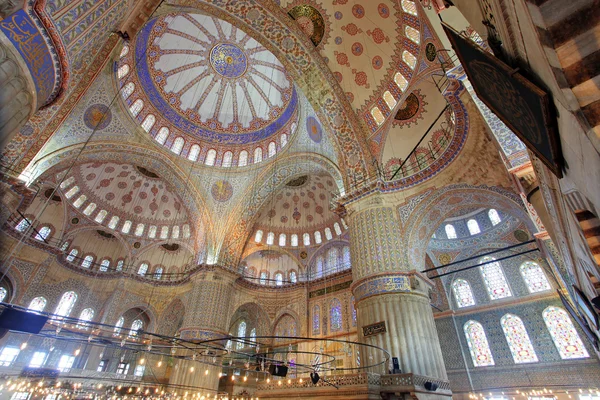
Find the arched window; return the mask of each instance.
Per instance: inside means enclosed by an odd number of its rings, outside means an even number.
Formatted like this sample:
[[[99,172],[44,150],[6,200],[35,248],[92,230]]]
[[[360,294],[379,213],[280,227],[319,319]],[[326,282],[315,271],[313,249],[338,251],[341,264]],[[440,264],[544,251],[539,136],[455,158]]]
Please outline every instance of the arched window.
[[[60,188],[63,189],[67,188],[75,182],[75,177],[72,176],[62,182],[60,185]]]
[[[95,221],[99,223],[102,223],[106,217],[108,213],[109,212],[105,210],[100,210],[96,216]]]
[[[282,286],[283,284],[283,277],[282,273],[279,272],[275,274],[275,279],[277,287],[278,286]]]
[[[51,228],[47,226],[44,226],[39,229],[37,235],[36,233],[35,239],[39,241],[45,241],[50,236],[51,232]]]
[[[317,304],[313,307],[312,324],[312,331],[314,335],[318,335],[320,332],[320,308]]]
[[[97,205],[94,203],[89,203],[87,207],[84,209],[83,213],[88,216],[92,214],[92,212],[96,209]]]
[[[502,327],[514,360],[515,364],[537,362],[538,358],[533,347],[526,329],[521,319],[517,316],[511,314],[507,314],[502,317],[501,322]]]
[[[292,270],[292,271],[289,272],[289,279],[291,283],[296,283],[297,281],[297,276],[296,272]]]
[[[408,82],[406,78],[399,72],[397,72],[394,77],[394,81],[398,87],[402,92],[408,87]]]
[[[24,218],[16,225],[15,229],[19,232],[23,232],[31,225],[30,221],[26,218]]]
[[[168,226],[164,226],[161,228],[160,237],[162,239],[168,239],[169,235],[169,228]]]
[[[180,235],[180,228],[177,224],[176,226],[173,226],[171,236],[174,239],[178,239]]]
[[[287,134],[283,133],[282,135],[281,133],[280,140],[281,148],[282,148],[287,145],[288,138]]]
[[[452,288],[457,304],[459,308],[475,305],[475,302],[472,290],[469,284],[466,280],[462,279],[457,279],[452,283]]]
[[[122,49],[119,57],[122,58],[128,54],[129,50],[129,46],[125,45],[124,45]]]
[[[118,336],[119,335],[124,324],[124,317],[121,316],[115,325],[114,331],[113,334],[114,336]]]
[[[138,275],[143,276],[146,274],[149,266],[147,263],[141,263],[138,270]]]
[[[415,3],[413,0],[401,0],[401,4],[403,11],[415,16],[417,16],[417,11]]]
[[[136,227],[134,234],[139,237],[142,236],[145,228],[145,226],[143,223],[139,223]]]
[[[490,209],[488,212],[488,216],[490,220],[494,226],[500,223],[501,221],[501,219],[496,209]]]
[[[338,222],[335,222],[334,225],[334,229],[336,233],[336,235],[340,236],[342,235],[342,231],[340,226]]]
[[[75,186],[70,189],[70,190],[65,193],[65,197],[68,199],[69,199],[74,196],[78,191],[79,193],[80,188],[77,186]]]
[[[355,297],[353,295],[351,298],[351,302],[352,320],[352,325],[355,326],[356,326],[357,322],[357,314],[355,301]]]
[[[449,224],[448,223],[445,227],[445,229],[446,235],[448,239],[456,239],[457,237],[455,229],[453,225]]]
[[[239,155],[238,160],[238,166],[246,166],[248,162],[248,153],[246,150],[242,150]]]
[[[417,60],[417,59],[413,54],[406,50],[404,50],[402,56],[403,60],[410,68],[414,70],[416,66]]]
[[[341,302],[337,299],[333,299],[331,303],[330,314],[330,326],[332,332],[340,331],[342,328],[342,315]]]
[[[188,160],[192,161],[194,162],[198,160],[198,158],[200,151],[200,146],[196,144],[195,144],[193,145],[192,145],[188,154]]]
[[[131,328],[129,332],[129,337],[133,338],[138,336],[139,332],[139,331],[143,329],[143,321],[139,319],[135,319],[137,320],[134,320],[131,326]]]
[[[116,271],[122,271],[123,269],[124,264],[124,260],[119,260],[117,263]]]
[[[383,95],[383,98],[387,105],[390,110],[393,110],[397,103],[397,102],[393,95],[389,91],[385,91]]]
[[[350,250],[349,246],[344,246],[342,252],[342,265],[343,269],[349,269],[351,266],[351,259]]]
[[[182,228],[183,232],[183,237],[186,239],[190,238],[191,234],[190,230],[190,226],[188,224],[184,224]]]
[[[276,152],[276,146],[275,142],[270,142],[268,146],[268,156],[269,158],[275,156]]]
[[[70,242],[69,241],[65,241],[62,245],[61,247],[61,251],[63,252],[67,250],[70,244]]]
[[[118,68],[117,72],[117,76],[119,80],[123,78],[130,72],[130,68],[128,64],[125,64]]]
[[[88,269],[91,267],[94,261],[94,257],[90,255],[87,255],[82,262],[81,267]]]
[[[238,326],[237,335],[240,339],[246,337],[246,331],[247,325],[246,327],[246,322],[242,320]],[[244,346],[244,342],[240,340],[238,340],[237,344],[236,342],[236,347],[238,350],[243,348]]]
[[[263,231],[258,229],[255,235],[255,241],[256,243],[260,243],[262,239],[263,235]]]
[[[28,307],[28,310],[40,312],[44,310],[48,301],[45,298],[40,296],[40,297],[33,298]]]
[[[303,236],[303,244],[306,246],[310,246],[311,242],[310,238],[310,234],[308,233],[304,233]]]
[[[535,262],[528,261],[523,263],[520,267],[520,271],[530,293],[534,293],[548,290],[552,289],[541,267]]]
[[[254,152],[254,158],[253,162],[256,163],[261,162],[263,158],[262,152],[262,148],[258,147],[257,147]]]
[[[86,308],[81,312],[77,326],[78,327],[82,329],[87,329],[89,326],[89,322],[93,319],[94,315],[94,310],[91,308]]]
[[[115,229],[119,222],[120,218],[117,216],[112,216],[109,222],[108,227],[111,229]]]
[[[160,280],[162,277],[163,272],[163,268],[161,267],[157,267],[154,273],[154,279]]]
[[[467,225],[470,235],[475,235],[480,233],[481,231],[478,222],[474,219],[470,219],[469,221],[468,219]]]
[[[181,152],[185,144],[185,142],[183,138],[181,137],[177,137],[174,141],[171,147],[171,151],[176,154],[179,155]]]
[[[157,231],[157,226],[152,225],[152,226],[149,227],[148,236],[150,238],[154,239],[156,237]]]
[[[323,255],[319,255],[316,260],[315,266],[315,270],[313,276],[315,278],[319,278],[323,276],[324,266],[324,259]]]
[[[406,24],[405,29],[405,33],[408,38],[415,43],[418,44],[420,43],[420,32],[416,29]]]
[[[228,168],[232,166],[233,157],[233,153],[230,151],[228,151],[224,153],[222,163],[222,167]]]
[[[126,99],[134,92],[135,88],[135,84],[132,82],[128,82],[122,89],[121,94],[123,98],[124,99]]]
[[[565,310],[557,307],[550,306],[543,311],[543,318],[547,328],[562,359],[568,359],[587,358],[589,355],[572,322]]]
[[[144,103],[141,99],[137,99],[130,107],[130,111],[133,116],[134,117],[135,117],[140,113],[144,106]]]
[[[69,254],[66,258],[67,261],[72,262],[74,261],[78,253],[78,250],[76,249],[72,249]]]
[[[217,153],[215,149],[209,149],[205,158],[205,165],[209,166],[213,166],[215,165]]]
[[[495,364],[488,342],[485,332],[482,325],[475,321],[471,320],[464,324],[464,331],[474,366],[478,367],[483,366],[491,366]]]
[[[64,293],[59,302],[55,310],[54,314],[63,317],[68,317],[72,310],[78,297],[76,293],[72,291]]]
[[[383,114],[378,106],[374,106],[371,110],[371,114],[377,125],[382,125],[385,120],[385,118]]]
[[[110,260],[108,259],[104,259],[101,263],[99,270],[102,272],[107,272],[110,266]]]
[[[132,226],[132,222],[130,220],[126,220],[123,225],[121,229],[121,232],[125,234],[128,234],[130,231]]]
[[[491,300],[504,298],[512,296],[512,294],[505,277],[500,264],[492,257],[483,257],[480,263],[490,262],[489,263],[481,266],[480,270],[489,295]]]
[[[287,238],[286,234],[285,233],[281,233],[279,236],[279,246],[283,247],[286,246]]]
[[[274,243],[275,234],[273,232],[269,232],[267,235],[266,244],[269,245],[273,245]]]
[[[330,249],[329,249],[327,253],[327,265],[326,270],[329,272],[334,272],[338,270],[339,262],[339,253],[338,248],[334,247]]]
[[[298,235],[296,234],[292,234],[291,237],[291,246],[293,247],[297,247],[298,245]]]
[[[87,200],[87,196],[86,195],[82,195],[73,203],[73,207],[79,209],[83,203]]]
[[[260,284],[265,285],[267,282],[268,277],[268,273],[265,271],[261,271],[259,280]]]
[[[2,287],[0,287],[0,302],[4,302],[5,298],[6,299],[8,292],[6,288]]]
[[[320,231],[315,231],[314,234],[315,242],[316,244],[320,244],[322,243],[322,239]]]
[[[141,126],[146,132],[150,132],[156,121],[156,119],[154,115],[150,114],[146,116],[146,117],[142,123]]]
[[[255,343],[251,346],[253,346],[255,345],[256,335],[256,328],[252,328],[251,332],[250,333],[250,340]]]
[[[159,144],[164,145],[170,133],[169,129],[166,127],[162,127],[159,131],[157,135],[156,134],[155,139]]]
[[[330,228],[328,227],[327,227],[324,229],[326,240],[331,240],[332,238],[332,233]]]

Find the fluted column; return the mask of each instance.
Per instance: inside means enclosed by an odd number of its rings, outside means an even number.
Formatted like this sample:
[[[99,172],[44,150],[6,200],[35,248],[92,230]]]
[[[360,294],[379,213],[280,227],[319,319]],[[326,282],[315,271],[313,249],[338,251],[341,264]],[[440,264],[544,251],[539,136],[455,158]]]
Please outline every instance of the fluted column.
[[[393,357],[398,357],[402,372],[427,376],[439,380],[448,380],[428,294],[432,285],[431,281],[408,265],[403,246],[402,233],[394,204],[386,204],[385,195],[376,194],[347,206],[354,282],[352,289],[356,302],[359,340],[364,343],[379,346],[389,351]],[[364,336],[363,327],[378,323],[385,323],[385,333]],[[377,363],[376,352],[361,355],[362,365]]]

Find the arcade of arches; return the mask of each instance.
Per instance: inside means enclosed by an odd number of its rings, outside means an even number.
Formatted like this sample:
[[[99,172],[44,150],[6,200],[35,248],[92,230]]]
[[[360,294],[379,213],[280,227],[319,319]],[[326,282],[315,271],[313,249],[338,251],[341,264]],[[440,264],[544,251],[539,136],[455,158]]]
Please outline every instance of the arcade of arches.
[[[597,1],[523,0],[272,0],[220,1],[205,0],[0,0],[0,399],[408,399],[561,399],[600,400],[600,140],[598,7]],[[457,30],[475,46],[520,69],[551,94],[565,166],[559,178],[478,98],[439,21]]]

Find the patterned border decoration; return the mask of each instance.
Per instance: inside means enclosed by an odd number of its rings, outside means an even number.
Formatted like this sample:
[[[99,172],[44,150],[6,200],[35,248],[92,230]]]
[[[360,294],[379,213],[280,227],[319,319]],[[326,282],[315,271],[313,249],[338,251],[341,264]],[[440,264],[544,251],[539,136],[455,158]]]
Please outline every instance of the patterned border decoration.
[[[353,288],[353,293],[357,302],[366,298],[381,294],[411,292],[410,279],[406,276],[384,276],[382,277],[376,277],[362,282]]]

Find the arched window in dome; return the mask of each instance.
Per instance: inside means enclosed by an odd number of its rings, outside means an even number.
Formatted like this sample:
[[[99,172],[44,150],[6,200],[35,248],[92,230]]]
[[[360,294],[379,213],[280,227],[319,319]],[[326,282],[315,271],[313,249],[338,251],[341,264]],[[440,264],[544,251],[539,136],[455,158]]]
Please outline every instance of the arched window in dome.
[[[114,336],[118,336],[120,333],[125,321],[124,319],[125,318],[121,316],[115,325],[113,334]]]
[[[547,328],[562,359],[569,359],[586,358],[590,356],[566,311],[561,308],[550,306],[543,311],[543,318]]]
[[[256,338],[256,328],[252,328],[251,332],[250,333],[250,340],[254,342],[255,342]]]
[[[331,272],[335,272],[338,270],[339,266],[339,253],[338,248],[334,247],[328,250],[327,255],[327,266],[326,270],[331,273]]]
[[[141,263],[140,265],[137,273],[141,276],[145,276],[148,270],[149,265],[146,263]]]
[[[117,264],[116,271],[122,271],[123,269],[124,264],[124,260],[118,260]]]
[[[177,225],[173,227],[171,236],[173,240],[174,239],[179,239],[180,233],[180,227]]]
[[[303,244],[306,246],[310,246],[311,242],[310,238],[310,234],[308,233],[304,233],[303,236]]]
[[[74,260],[78,254],[78,250],[74,248],[74,249],[71,250],[69,254],[66,258],[67,261],[71,262],[75,261]]]
[[[269,232],[267,235],[266,244],[269,245],[273,245],[274,243],[275,234],[273,232]]]
[[[132,225],[132,221],[128,220],[126,220],[123,225],[121,229],[121,232],[125,234],[127,234],[130,232]]]
[[[338,222],[335,222],[334,225],[334,229],[336,233],[336,235],[340,236],[342,235],[342,231],[340,226]]]
[[[334,332],[340,331],[342,328],[342,308],[340,300],[334,298],[331,303],[330,312],[330,323],[331,331]]]
[[[17,231],[22,233],[23,232],[31,225],[30,221],[26,218],[23,218],[16,226],[15,228]]]
[[[144,102],[140,99],[137,99],[130,107],[130,113],[131,113],[133,117],[138,117],[136,116],[140,113],[144,106]]]
[[[238,166],[246,166],[248,162],[248,153],[246,150],[242,150],[239,155],[238,160]]]
[[[481,231],[478,223],[475,219],[471,219],[467,221],[467,225],[470,235],[475,235],[480,233]]]
[[[324,266],[325,263],[323,255],[319,255],[316,260],[315,265],[315,269],[313,274],[313,278],[319,278],[323,276]]]
[[[488,262],[490,263],[481,266],[480,269],[482,275],[489,295],[491,300],[495,300],[512,296],[512,294],[505,277],[501,265],[492,257],[484,257],[480,262],[480,264]]]
[[[394,77],[394,81],[398,87],[402,92],[405,91],[408,86],[408,82],[406,78],[399,72],[397,72]]]
[[[291,237],[291,246],[293,247],[297,247],[298,245],[298,235],[296,234],[292,234]]]
[[[320,244],[322,243],[322,239],[320,231],[315,231],[314,234],[315,242],[316,244]]]
[[[500,223],[501,221],[501,219],[498,212],[494,209],[490,209],[488,212],[488,216],[493,226],[494,226]]]
[[[130,68],[128,64],[123,64],[125,65],[120,66],[117,71],[117,76],[119,80],[124,78],[130,71]]]
[[[326,239],[327,240],[331,240],[332,238],[332,233],[330,228],[328,227],[327,226],[324,230],[325,235]]]
[[[209,149],[205,158],[205,165],[209,166],[213,166],[215,165],[217,153],[215,149]]]
[[[263,235],[263,231],[261,230],[257,230],[255,236],[255,241],[256,243],[260,243],[262,240]]]
[[[160,237],[162,239],[168,239],[169,235],[169,228],[168,226],[164,226],[161,228]]]
[[[152,239],[156,238],[157,230],[157,226],[152,225],[152,226],[149,227],[148,236],[148,237]]]
[[[80,188],[77,186],[75,186],[70,189],[70,190],[65,193],[65,197],[68,199],[69,199],[74,196],[78,191],[79,193]]]
[[[296,271],[293,270],[289,272],[289,279],[291,283],[297,283],[297,275]]]
[[[528,261],[523,263],[520,267],[520,271],[523,278],[527,286],[530,293],[534,293],[548,290],[552,289],[541,267],[536,262]]]
[[[275,274],[275,279],[277,287],[278,286],[282,286],[283,284],[283,274],[280,272],[279,272]]]
[[[118,224],[120,219],[119,217],[115,215],[116,216],[112,216],[108,224],[108,226],[109,228],[114,230]]]
[[[0,302],[4,302],[7,296],[8,292],[6,288],[2,287],[0,287]]]
[[[464,330],[466,338],[473,362],[475,367],[486,366],[491,366],[495,364],[494,361],[485,332],[482,325],[475,321],[471,320],[464,324]]]
[[[383,94],[383,98],[390,110],[393,110],[397,103],[397,102],[393,95],[389,91],[385,91]]]
[[[233,153],[230,151],[226,151],[223,156],[222,165],[222,167],[228,168],[232,166],[233,157]]]
[[[129,336],[130,338],[134,338],[138,336],[139,335],[139,331],[143,329],[143,321],[140,319],[135,319],[132,324],[129,332]]]
[[[260,284],[265,285],[266,285],[268,277],[268,275],[267,271],[261,271],[260,273],[259,282]]]
[[[129,46],[125,45],[124,45],[121,51],[119,58],[123,58],[124,57],[129,53]]]
[[[280,140],[281,148],[285,147],[286,146],[288,141],[288,137],[287,134],[283,133],[282,135],[281,133]]]
[[[256,277],[256,269],[253,267],[251,267],[245,271],[247,271],[247,277]]]
[[[401,0],[401,4],[403,11],[412,15],[417,16],[417,10],[415,2],[411,0]]]
[[[30,303],[27,310],[41,312],[45,309],[47,302],[47,301],[44,297],[41,296],[34,298]]]
[[[71,185],[75,182],[75,178],[72,176],[62,182],[60,185],[61,190],[62,189],[65,189]]]
[[[268,156],[269,158],[275,156],[276,154],[276,146],[275,142],[270,142],[268,146]]]
[[[286,246],[287,237],[285,233],[281,233],[279,236],[279,246],[282,247]]]
[[[507,314],[501,318],[501,324],[506,339],[512,354],[515,364],[538,362],[538,358],[529,337],[526,329],[522,321],[517,315]]]
[[[133,82],[129,82],[122,88],[121,93],[123,99],[127,99],[133,93],[135,89],[135,85]]]
[[[447,224],[445,227],[445,232],[448,239],[455,239],[457,238],[456,231],[453,225],[451,224]]]
[[[154,275],[154,279],[159,280],[162,278],[163,270],[163,268],[161,267],[159,267],[155,269]]]
[[[350,250],[349,246],[344,246],[342,252],[342,261],[343,269],[347,269],[351,268],[351,259]]]
[[[245,321],[242,320],[239,324],[238,326],[237,335],[240,339],[246,337],[246,330],[247,326]],[[239,349],[243,349],[244,345],[244,343],[242,340],[238,340],[236,344],[236,349],[241,350]]]
[[[106,217],[108,213],[108,211],[104,210],[100,210],[96,216],[95,221],[98,223],[102,223]]]
[[[254,152],[254,158],[253,162],[256,163],[258,163],[262,161],[263,159],[262,149],[261,147],[257,147]]]
[[[178,155],[180,154],[185,144],[185,142],[183,138],[181,137],[177,137],[174,141],[172,145],[170,150],[174,153]]]
[[[406,24],[405,29],[405,35],[412,41],[417,44],[420,44],[420,32],[416,29]]]
[[[134,234],[139,237],[143,235],[145,227],[145,224],[141,223],[139,223],[136,227]]]
[[[54,312],[57,315],[61,317],[68,317],[72,310],[78,297],[76,293],[72,291],[64,293],[61,298]]]
[[[194,162],[198,160],[198,158],[200,151],[200,146],[196,144],[195,144],[193,145],[192,145],[188,154],[188,160],[192,161]]]
[[[107,272],[110,266],[110,261],[109,259],[105,259],[101,262],[99,270],[102,272]]]
[[[312,329],[313,335],[317,335],[320,334],[320,308],[317,304],[313,307],[312,318]]]
[[[89,203],[87,207],[84,209],[83,213],[88,216],[92,214],[92,212],[96,209],[97,205],[94,203]]]
[[[89,327],[89,322],[93,319],[94,315],[95,314],[93,309],[91,308],[85,308],[81,313],[79,317],[79,322],[77,323],[77,327],[81,329],[88,329]]]
[[[370,112],[373,118],[377,124],[378,126],[382,125],[385,120],[385,118],[383,114],[378,106],[374,106],[371,110]]]
[[[186,239],[190,238],[191,235],[190,230],[190,226],[188,224],[184,224],[182,230],[183,228],[183,237]]]
[[[452,283],[452,288],[457,304],[459,308],[475,305],[475,302],[472,290],[469,283],[463,279],[457,279]]]
[[[164,145],[170,133],[169,129],[166,127],[162,127],[158,132],[158,133],[155,137],[155,139],[159,144]]]
[[[417,60],[415,56],[413,54],[406,50],[404,50],[402,54],[402,58],[405,63],[412,69],[414,70],[415,66],[416,66]]]
[[[73,206],[78,209],[79,208],[80,208],[83,203],[87,200],[87,196],[83,194],[73,202]]]
[[[61,247],[61,251],[64,252],[67,250],[70,244],[70,243],[68,240],[64,242]]]
[[[44,226],[39,229],[37,235],[36,233],[35,239],[39,241],[44,241],[49,238],[49,237],[51,233],[52,232],[50,227],[46,226]]]
[[[147,115],[141,125],[141,126],[146,132],[150,132],[156,121],[156,117],[152,114],[148,114],[150,115]]]
[[[94,261],[94,257],[90,255],[87,255],[82,262],[81,267],[88,269],[91,267]]]

